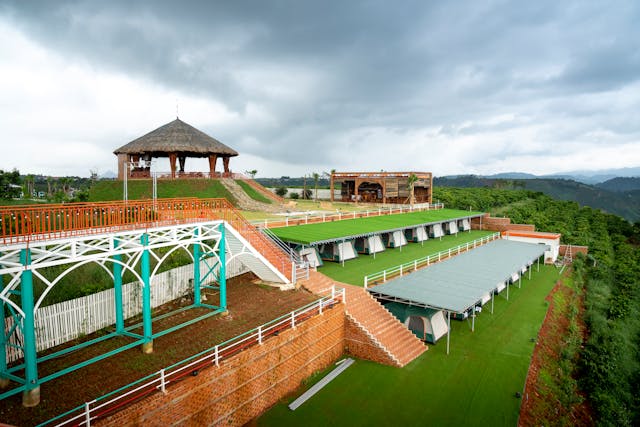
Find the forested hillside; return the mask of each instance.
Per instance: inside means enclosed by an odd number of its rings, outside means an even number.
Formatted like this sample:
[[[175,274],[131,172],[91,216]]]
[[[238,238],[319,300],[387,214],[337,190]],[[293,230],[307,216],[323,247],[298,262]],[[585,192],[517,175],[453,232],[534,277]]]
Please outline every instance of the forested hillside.
[[[640,222],[633,225],[622,218],[587,207],[581,207],[575,202],[555,200],[541,193],[523,190],[435,188],[435,197],[444,202],[447,207],[486,210],[509,217],[516,223],[534,223],[538,230],[560,232],[564,243],[590,246],[588,259],[578,258],[574,266],[575,270],[574,279],[583,287],[585,304],[583,318],[587,326],[588,335],[579,350],[576,358],[569,354],[562,354],[563,363],[568,364],[593,410],[597,423],[603,425],[640,425],[640,250]],[[557,392],[567,396],[558,396],[558,405],[579,404],[580,394],[572,391],[570,383]]]
[[[578,202],[582,206],[588,206],[621,216],[632,222],[640,220],[640,199],[637,192],[629,192],[623,193],[610,191],[606,189],[566,179],[491,179],[471,175],[452,178],[434,178],[434,188],[443,187],[481,187],[500,189],[524,189],[544,193],[556,199]]]
[[[626,192],[636,190],[640,190],[640,177],[618,177],[613,179],[608,180],[602,183],[596,184],[597,187],[610,191],[619,192]]]

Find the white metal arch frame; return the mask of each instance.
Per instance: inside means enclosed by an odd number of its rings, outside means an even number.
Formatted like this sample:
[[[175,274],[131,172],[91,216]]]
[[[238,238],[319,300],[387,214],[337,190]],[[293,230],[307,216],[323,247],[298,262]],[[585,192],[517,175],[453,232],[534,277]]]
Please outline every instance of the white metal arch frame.
[[[0,277],[11,277],[7,284],[0,283],[0,306],[4,320],[6,305],[15,325],[7,331],[3,328],[0,338],[0,381],[5,385],[10,381],[17,383],[18,387],[0,394],[0,400],[21,391],[25,393],[38,389],[41,383],[58,377],[93,362],[140,344],[149,348],[154,337],[170,332],[184,325],[179,325],[157,334],[151,332],[150,295],[150,284],[159,267],[176,249],[187,249],[192,245],[198,248],[197,254],[190,255],[192,259],[200,259],[200,248],[204,249],[206,257],[214,254],[220,265],[226,265],[225,255],[216,253],[225,249],[222,243],[224,237],[225,223],[219,220],[192,224],[184,224],[83,236],[36,242],[28,242],[0,247]],[[60,352],[40,358],[36,354],[34,322],[35,314],[45,297],[60,280],[74,270],[94,261],[107,271],[106,262],[112,263],[114,286],[121,285],[122,270],[130,271],[143,285],[143,335],[137,335],[117,327],[116,334],[122,334],[136,338],[134,342],[95,359],[75,365],[43,378],[37,378],[37,363],[60,355]],[[9,337],[18,333],[17,328],[21,329],[23,339],[21,349],[24,355],[24,363],[9,368],[6,361],[5,346],[9,344]],[[34,305],[33,292],[33,276],[45,283],[45,290]],[[43,268],[70,265],[52,280],[46,279]],[[223,307],[207,306],[214,309],[210,315],[226,310],[226,295]],[[166,254],[158,256],[154,250],[167,247],[172,247]],[[150,256],[158,261],[152,273],[149,262]],[[224,281],[224,270],[218,274],[218,280]],[[194,287],[199,290],[200,281],[194,280]],[[24,378],[16,376],[21,370],[25,371]],[[199,271],[199,263],[194,261],[194,268]],[[203,306],[198,299],[195,304]],[[206,241],[215,241],[213,246]],[[73,350],[62,350],[65,354]],[[118,312],[118,300],[115,308]]]

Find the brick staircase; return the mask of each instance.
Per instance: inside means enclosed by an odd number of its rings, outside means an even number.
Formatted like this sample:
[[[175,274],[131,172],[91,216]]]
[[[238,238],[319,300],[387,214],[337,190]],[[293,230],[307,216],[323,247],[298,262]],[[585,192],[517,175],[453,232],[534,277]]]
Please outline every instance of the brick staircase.
[[[348,319],[369,338],[371,344],[383,353],[382,357],[376,357],[376,361],[387,361],[394,366],[403,367],[428,349],[422,342],[367,292],[364,288],[334,281],[330,278],[315,271],[309,271],[309,279],[300,282],[305,288],[317,294],[327,294],[333,285],[345,288],[346,292],[346,305],[345,309]],[[367,358],[367,355],[356,354],[356,356]]]
[[[229,203],[223,214],[223,218],[259,252],[277,269],[289,280],[292,280],[292,262],[288,254],[283,251],[280,247],[270,240],[254,226],[250,223]]]

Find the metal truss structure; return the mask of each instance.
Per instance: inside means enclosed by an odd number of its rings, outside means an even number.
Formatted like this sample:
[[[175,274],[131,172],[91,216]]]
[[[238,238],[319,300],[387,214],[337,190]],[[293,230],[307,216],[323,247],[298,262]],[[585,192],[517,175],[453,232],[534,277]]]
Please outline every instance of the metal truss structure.
[[[153,339],[213,315],[226,311],[226,266],[230,255],[227,244],[225,221],[210,221],[192,224],[183,224],[136,230],[130,230],[45,241],[19,243],[2,247],[0,258],[0,277],[11,278],[1,283],[0,296],[3,318],[8,314],[12,318],[11,327],[0,336],[0,377],[6,386],[11,382],[18,383],[17,387],[0,394],[0,399],[23,391],[23,404],[30,406],[39,403],[39,386],[43,383],[141,344],[144,352],[152,352]],[[35,315],[46,296],[68,273],[87,263],[96,263],[109,273],[114,282],[116,325],[113,333],[41,357],[37,356],[36,342]],[[208,313],[163,331],[153,331],[151,309],[151,285],[153,278],[164,261],[176,250],[186,250],[194,261],[193,304],[180,310],[199,307],[211,309]],[[119,348],[44,377],[38,376],[38,364],[115,336],[126,336],[132,341]],[[142,334],[132,332],[140,328],[139,324],[126,327],[122,305],[122,276],[127,271],[134,275],[142,285]],[[219,291],[219,306],[202,303],[201,292],[213,282],[218,283],[213,287]],[[5,346],[17,346],[24,355],[23,363],[8,367]],[[46,287],[36,301],[34,297],[33,283],[36,276]],[[45,275],[46,267],[63,266],[63,272],[50,279]],[[247,253],[248,249],[244,247],[237,256]],[[10,338],[19,332],[20,340]],[[201,271],[201,264],[203,260],[206,271]],[[151,259],[156,261],[152,270]],[[162,248],[170,248],[158,253]]]

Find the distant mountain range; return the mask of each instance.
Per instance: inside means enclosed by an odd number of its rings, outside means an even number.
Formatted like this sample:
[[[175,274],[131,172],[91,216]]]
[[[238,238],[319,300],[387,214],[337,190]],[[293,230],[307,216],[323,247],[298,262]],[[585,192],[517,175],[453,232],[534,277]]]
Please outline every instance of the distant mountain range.
[[[618,215],[632,222],[640,221],[640,178],[613,178],[594,185],[567,178],[539,178],[532,175],[519,173],[510,173],[506,174],[499,174],[486,177],[473,175],[440,177],[434,178],[434,186],[455,187],[486,187],[508,189],[523,189],[542,192],[556,199],[575,201],[584,206],[588,206]]]
[[[636,177],[640,177],[640,167],[632,168],[609,169],[601,170],[590,170],[572,171],[563,173],[546,175],[536,175],[518,172],[510,172],[484,176],[484,178],[507,179],[536,179],[540,178],[561,179],[568,179],[588,184],[597,184],[617,178]]]

